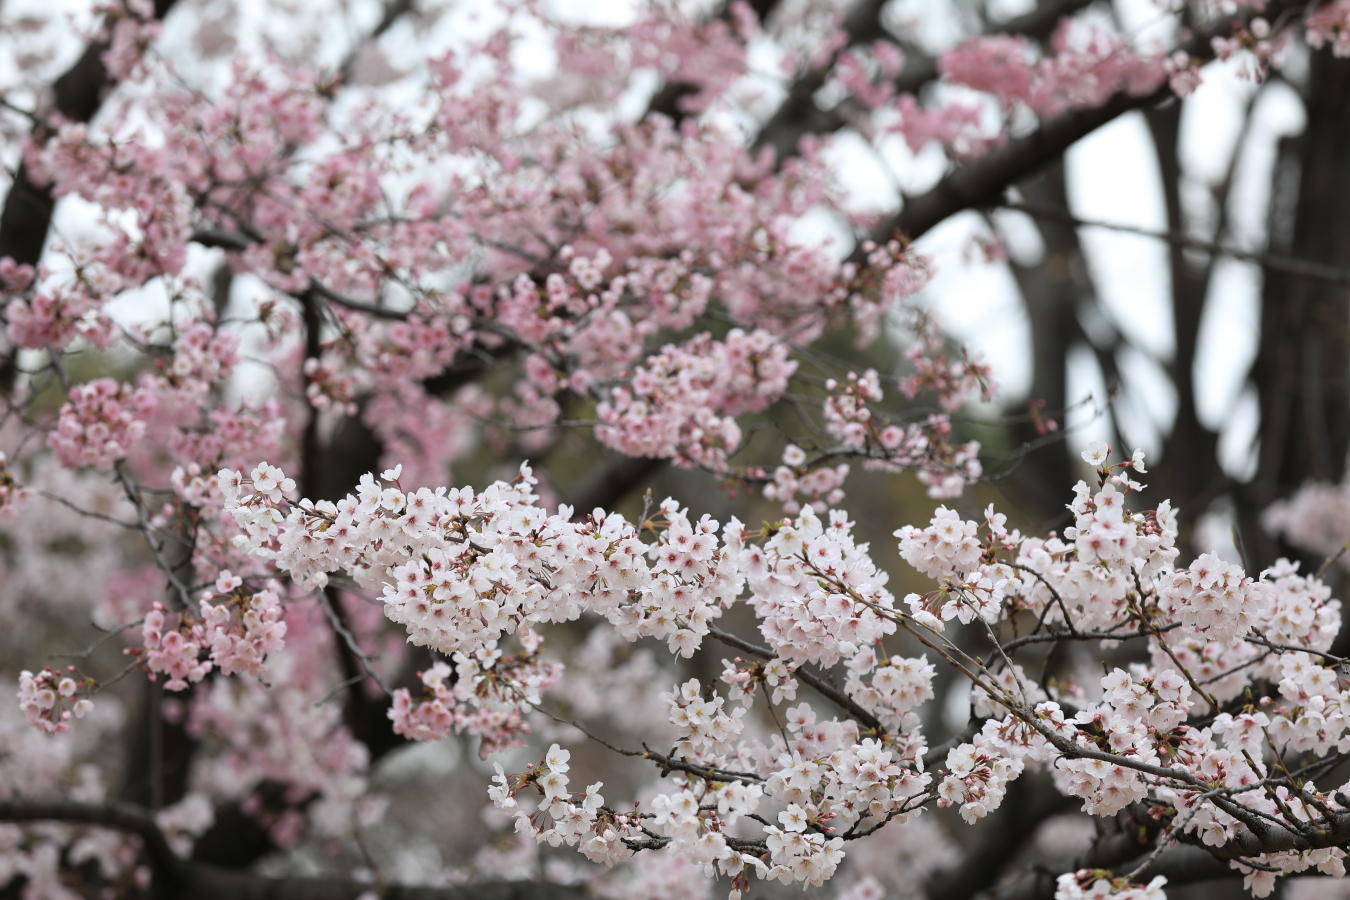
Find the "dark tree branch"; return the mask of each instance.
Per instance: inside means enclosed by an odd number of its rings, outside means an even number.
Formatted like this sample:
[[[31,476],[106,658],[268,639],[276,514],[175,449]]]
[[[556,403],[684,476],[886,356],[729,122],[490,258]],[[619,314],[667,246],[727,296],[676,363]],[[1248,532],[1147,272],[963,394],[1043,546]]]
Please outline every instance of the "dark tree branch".
[[[883,731],[880,720],[861,706],[844,692],[832,685],[823,677],[802,666],[793,672],[793,677],[812,687],[820,694],[833,702],[850,715],[862,726],[873,731]],[[759,646],[714,626],[709,626],[709,635],[725,644],[742,650],[762,659],[771,660],[778,658],[776,654],[768,648]]]
[[[805,73],[789,89],[787,98],[756,136],[754,147],[772,147],[779,162],[795,154],[800,140],[804,135],[833,133],[848,124],[847,109],[843,104],[825,111],[815,103],[815,94],[826,82],[830,70],[826,67]],[[1072,15],[1091,4],[1095,0],[1054,0],[992,28],[993,33],[1015,34],[1040,39],[1050,34],[1062,18]],[[851,45],[883,37],[886,33],[880,22],[881,3],[864,0],[856,5],[843,25]],[[939,78],[937,58],[916,52],[909,55],[902,71],[897,75],[894,85],[898,94],[914,94]]]
[[[140,699],[127,734],[127,758],[124,780],[119,796],[124,801],[153,808],[177,802],[186,793],[191,759],[197,742],[188,731],[183,717],[166,717],[161,710],[166,699],[163,684],[145,680],[140,689]],[[189,703],[196,685],[190,685],[188,690],[175,695],[170,702]]]
[[[1028,319],[1032,375],[1029,398],[1041,403],[1051,416],[1057,416],[1080,399],[1068,396],[1067,357],[1086,339],[1078,317],[1083,305],[1096,302],[1096,289],[1085,263],[1079,236],[1074,229],[1056,221],[1036,219],[1035,223],[1045,251],[1038,265],[1023,265],[1011,254],[1008,265],[1016,281]],[[1074,458],[1066,441],[1059,441],[1027,456],[1020,471],[1027,476],[1016,481],[1017,496],[1038,522],[1056,523],[1063,513],[1060,486],[1065,472],[1073,470]],[[1036,203],[1062,209],[1068,204],[1064,164],[1056,162],[1020,186],[1021,192]],[[1013,427],[1018,442],[1031,447],[1041,435],[1041,423],[1031,420]],[[1103,379],[1109,379],[1101,354],[1106,351],[1092,347],[1103,367]]]
[[[1040,220],[1065,223],[1080,228],[1095,228],[1156,239],[1173,247],[1198,251],[1216,258],[1227,257],[1238,261],[1255,263],[1267,269],[1285,275],[1317,281],[1341,287],[1350,287],[1350,267],[1337,266],[1266,251],[1250,250],[1192,236],[1178,230],[1166,229],[1154,229],[1122,223],[1080,217],[1067,209],[1005,200],[997,204],[998,208],[1021,212]]]
[[[1126,113],[1158,103],[1174,95],[1166,84],[1146,95],[1115,94],[1099,106],[1074,111],[1044,122],[1030,134],[1014,139],[948,174],[926,193],[906,199],[897,215],[877,227],[871,238],[882,243],[898,233],[914,240],[959,211],[1000,204],[1005,189],[1054,161],[1080,139]],[[1250,11],[1225,20],[1192,37],[1176,48],[1201,61],[1213,58],[1212,38],[1229,35],[1237,25],[1244,24],[1255,14]],[[1272,0],[1262,14],[1274,21],[1307,5],[1299,0]],[[860,263],[864,255],[860,245],[851,258]]]
[[[1329,823],[1323,823],[1311,833],[1297,832],[1284,827],[1267,826],[1259,833],[1245,829],[1236,837],[1217,847],[1201,847],[1190,844],[1177,844],[1156,855],[1135,877],[1145,882],[1156,875],[1166,875],[1170,885],[1180,885],[1219,878],[1238,877],[1239,873],[1227,864],[1233,860],[1256,857],[1264,853],[1298,850],[1303,851],[1345,846],[1350,840],[1350,814],[1341,814]],[[1119,832],[1099,839],[1082,859],[1065,864],[1062,871],[1073,871],[1082,868],[1106,868],[1118,875],[1133,871],[1146,861],[1158,835],[1151,830],[1147,841],[1140,842],[1137,828],[1126,828]],[[1029,873],[997,895],[1002,900],[1051,900],[1054,895],[1054,880],[1048,872]]]

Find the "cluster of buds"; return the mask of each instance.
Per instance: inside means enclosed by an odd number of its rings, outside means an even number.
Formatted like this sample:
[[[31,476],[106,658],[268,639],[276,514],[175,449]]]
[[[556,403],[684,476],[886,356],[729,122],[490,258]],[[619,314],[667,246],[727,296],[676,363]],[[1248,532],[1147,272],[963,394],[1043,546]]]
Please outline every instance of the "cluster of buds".
[[[56,734],[69,730],[71,718],[83,718],[93,707],[91,696],[95,687],[94,680],[83,675],[71,665],[64,673],[45,667],[37,675],[27,670],[21,671],[17,696],[20,707],[30,723],[45,733]]]

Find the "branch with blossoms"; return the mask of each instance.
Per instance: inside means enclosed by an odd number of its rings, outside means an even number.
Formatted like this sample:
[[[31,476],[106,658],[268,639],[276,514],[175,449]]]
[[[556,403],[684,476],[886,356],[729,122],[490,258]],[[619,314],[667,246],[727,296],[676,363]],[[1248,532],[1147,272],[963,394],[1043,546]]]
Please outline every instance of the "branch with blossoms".
[[[1303,17],[1309,40],[1320,43],[1343,34],[1345,11],[1338,3],[1309,4],[1296,0],[1272,0],[1220,19],[1168,50],[1146,55],[1106,37],[1106,49],[1044,62],[1041,72],[1025,60],[1025,47],[1014,41],[1010,49],[1001,36],[972,41],[941,60],[952,81],[991,92],[1010,109],[1024,106],[1043,119],[1037,128],[1022,136],[990,140],[968,135],[976,116],[949,115],[946,125],[912,103],[902,107],[900,130],[915,150],[935,141],[960,149],[963,143],[993,148],[953,170],[926,193],[906,198],[900,211],[873,227],[872,238],[879,241],[898,233],[915,239],[961,210],[1000,204],[1005,188],[1057,159],[1076,141],[1126,113],[1175,96],[1186,96],[1199,84],[1199,68],[1209,60],[1246,52],[1261,75],[1287,44],[1288,33]],[[1070,73],[1081,81],[1066,91],[1063,78]]]
[[[334,316],[345,334],[359,322],[345,313],[400,322],[417,330],[459,309],[463,342],[439,345],[443,353],[461,352],[476,340],[525,352],[524,377],[512,400],[483,417],[492,421],[508,410],[520,430],[539,429],[530,444],[539,444],[560,422],[560,401],[567,393],[596,402],[595,433],[600,442],[627,456],[670,460],[677,466],[699,468],[731,481],[763,486],[769,496],[795,506],[798,491],[814,498],[838,494],[848,470],[837,461],[857,457],[870,468],[915,469],[937,496],[951,496],[979,476],[978,444],[950,442],[950,412],[976,391],[988,398],[988,370],[945,342],[927,315],[914,314],[915,329],[922,339],[906,354],[916,373],[899,384],[909,398],[931,390],[943,411],[910,425],[879,428],[865,440],[826,402],[828,432],[843,443],[818,457],[779,467],[771,477],[757,466],[732,466],[728,460],[742,445],[741,417],[764,410],[783,396],[798,365],[789,358],[798,341],[811,342],[828,322],[847,314],[867,341],[876,335],[879,314],[893,298],[912,295],[926,282],[926,263],[898,241],[870,247],[866,266],[843,265],[819,287],[830,302],[815,309],[760,310],[782,322],[752,330],[735,327],[722,339],[708,333],[635,359],[609,357],[617,347],[601,333],[616,316],[631,316],[636,307],[679,310],[679,314],[656,323],[684,327],[710,308],[717,269],[686,248],[675,259],[643,260],[616,272],[611,255],[603,249],[591,259],[563,246],[556,271],[538,268],[514,281],[510,297],[500,294],[473,310],[458,306],[465,298],[451,298],[389,273],[415,300],[413,308],[398,312],[368,300],[355,299],[314,280],[305,293],[292,294],[312,320],[319,299],[345,312]],[[307,389],[316,405],[350,409],[365,380],[359,346],[344,338],[308,348]],[[800,254],[803,249],[770,241],[769,253]],[[735,324],[745,317],[732,306],[719,314]],[[265,236],[254,234],[232,250],[265,242]],[[290,244],[273,251],[287,257],[298,251]],[[880,401],[880,388],[875,385],[867,397]],[[196,235],[217,243],[209,231]],[[437,377],[428,369],[425,384]]]
[[[673,654],[691,656],[710,634],[740,649],[754,646],[711,625],[728,609],[745,603],[756,615],[771,665],[727,660],[721,694],[690,680],[664,697],[678,736],[670,754],[642,753],[678,784],[649,800],[653,812],[609,813],[596,784],[573,800],[563,750],[523,777],[500,774],[494,798],[542,841],[575,844],[590,859],[614,864],[635,852],[672,851],[714,867],[743,889],[751,876],[823,883],[842,861],[845,841],[868,838],[933,803],[954,806],[972,824],[1000,805],[1010,781],[1041,768],[1089,814],[1108,816],[1130,807],[1164,822],[1154,847],[1176,840],[1219,849],[1260,893],[1278,874],[1339,865],[1341,831],[1350,819],[1338,788],[1316,788],[1315,778],[1334,769],[1342,726],[1309,711],[1340,703],[1339,679],[1325,652],[1339,627],[1339,606],[1320,583],[1284,565],[1254,578],[1210,555],[1177,570],[1175,515],[1168,506],[1130,513],[1127,502],[1142,490],[1143,455],[1112,465],[1103,446],[1083,454],[1098,470],[1099,488],[1077,487],[1074,525],[1060,537],[1025,537],[990,509],[981,525],[941,509],[928,527],[898,530],[900,556],[939,585],[898,605],[842,514],[820,519],[809,509],[752,533],[738,522],[693,521],[671,500],[639,527],[600,509],[578,521],[566,506],[551,514],[536,505],[531,471],[483,491],[401,491],[386,473],[337,503],[287,499],[294,485],[272,466],[221,474],[221,491],[245,546],[299,584],[321,584],[336,571],[382,589],[388,617],[407,628],[410,640],[454,657],[469,687],[440,699],[445,669],[429,677],[437,708],[467,707],[437,727],[398,725],[420,738],[475,728],[491,746],[519,741],[529,727],[523,715],[566,672],[556,667],[544,682],[499,658],[498,644],[518,640],[536,656],[548,624],[597,615],[628,640],[661,639]],[[926,743],[915,710],[932,698],[933,665],[926,659],[886,655],[880,648],[901,630],[970,680],[978,730],[931,774],[925,768]],[[1091,700],[1082,686],[1032,682],[1015,656],[1042,638],[1113,645],[1144,639],[1149,661],[1110,671]],[[762,687],[769,722],[779,701],[795,699],[808,663],[848,673],[838,705],[861,716],[820,721],[807,704],[790,708],[784,721],[756,730],[750,716]],[[979,658],[953,641],[952,627],[973,627],[995,649],[991,658]],[[404,698],[391,713],[397,721],[423,721],[425,708]],[[1242,698],[1270,678],[1280,692],[1254,707]],[[543,799],[533,808],[518,807],[523,790],[537,785]],[[762,830],[759,838],[742,837],[745,821]],[[511,685],[505,694],[471,686]]]
[[[1104,121],[1194,85],[1202,59],[1238,53],[1267,69],[1297,19],[1340,48],[1344,3],[1266,3],[1270,22],[1247,11],[1156,53],[1076,19],[1033,48],[1077,2],[1056,3],[1011,23],[1028,37],[984,36],[908,69],[874,2],[856,4],[817,42],[734,3],[706,21],[661,3],[612,28],[558,21],[526,2],[446,49],[420,24],[387,60],[402,99],[387,103],[354,48],[336,67],[281,53],[209,74],[163,44],[157,20],[169,3],[100,5],[98,34],[80,65],[104,67],[82,111],[18,107],[40,132],[26,147],[0,223],[4,354],[22,362],[0,428],[6,616],[26,624],[23,652],[43,652],[56,630],[88,618],[126,640],[123,669],[99,649],[74,669],[22,671],[1,782],[29,794],[70,790],[84,805],[4,806],[13,819],[94,822],[98,798],[144,798],[178,857],[245,867],[267,852],[320,846],[380,875],[367,841],[384,808],[374,766],[394,747],[461,736],[500,761],[484,828],[516,823],[515,844],[475,847],[476,872],[534,872],[626,897],[709,873],[743,893],[759,878],[822,886],[873,852],[937,833],[935,806],[975,821],[1003,805],[1008,785],[1035,769],[1089,815],[1128,814],[1157,823],[1147,847],[1059,882],[1062,895],[1125,893],[1171,859],[1168,840],[1198,843],[1264,891],[1277,875],[1340,866],[1341,658],[1330,650],[1337,605],[1320,581],[1281,564],[1255,577],[1210,556],[1179,570],[1171,506],[1136,511],[1143,457],[1115,464],[1095,449],[1096,485],[1079,485],[1064,534],[1023,536],[992,508],[977,522],[948,509],[897,533],[901,557],[933,584],[900,600],[842,507],[849,467],[916,475],[932,496],[954,497],[980,476],[982,463],[951,417],[967,400],[988,398],[989,371],[923,320],[902,340],[885,318],[925,288],[930,264],[907,241],[958,210],[982,205]],[[879,242],[811,141],[775,160],[719,121],[739,111],[752,45],[784,48],[783,71],[803,72],[787,106],[843,90],[864,134],[940,144],[959,164],[930,194],[906,201]],[[137,885],[134,842],[25,826],[14,851],[30,893],[58,884],[70,861],[102,888]],[[654,470],[647,459],[760,490],[773,507],[759,529],[667,501],[631,520],[613,509]],[[623,467],[561,506],[529,467],[482,490],[441,486],[563,446],[578,421]],[[908,341],[906,371],[894,380],[856,360],[825,359],[819,345],[834,332]],[[644,68],[680,87],[680,118],[622,119],[626,93]],[[45,244],[50,208],[20,234],[10,213],[36,185],[46,199],[82,210],[89,228]],[[623,765],[574,792],[570,754],[609,724],[626,738],[594,742]],[[950,746],[931,746],[942,678],[969,694],[973,716]],[[995,134],[964,108],[904,94],[938,77],[993,100]],[[746,433],[794,404],[806,431],[757,461]],[[564,97],[565,77],[534,82],[517,64],[538,38],[586,91]],[[114,766],[84,767],[114,731],[140,741],[119,789]],[[1062,647],[1089,646],[1115,665],[1104,679],[1054,668]],[[846,225],[855,250],[802,237],[800,226],[824,209]],[[115,681],[142,672],[139,723],[119,727]],[[158,852],[153,831],[113,799],[105,823]],[[541,856],[537,845],[570,846],[608,870]],[[238,291],[207,291],[204,267],[237,271]],[[411,5],[394,0],[373,27],[369,51]],[[1025,137],[1008,137],[1029,112],[1043,123]],[[929,407],[882,405],[896,391]],[[240,892],[276,888],[241,874]]]

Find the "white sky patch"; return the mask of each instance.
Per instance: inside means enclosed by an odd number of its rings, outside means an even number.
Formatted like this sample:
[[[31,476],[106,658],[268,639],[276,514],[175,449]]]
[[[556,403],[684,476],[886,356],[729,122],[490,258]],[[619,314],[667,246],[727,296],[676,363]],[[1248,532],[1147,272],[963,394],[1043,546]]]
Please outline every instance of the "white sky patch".
[[[546,13],[570,24],[581,24],[602,27],[620,27],[632,24],[636,20],[637,4],[623,0],[548,0],[542,7]]]
[[[1167,222],[1156,162],[1142,116],[1129,113],[1077,142],[1065,156],[1071,210],[1083,218],[1158,230],[1166,229]],[[1080,237],[1098,295],[1116,326],[1135,344],[1155,354],[1168,357],[1173,352],[1174,340],[1168,305],[1169,281],[1166,246],[1156,239],[1095,228],[1080,229]]]
[[[926,47],[949,47],[967,36],[960,17],[951,13],[957,12],[949,7],[944,10],[948,15],[934,15],[932,0],[896,0],[890,7],[890,21],[898,27],[898,32],[906,41]]]
[[[995,210],[992,217],[997,227],[998,235],[1011,258],[1023,266],[1034,266],[1043,259],[1045,252],[1045,245],[1040,233],[1031,217],[1023,213],[1007,210]]]
[[[906,193],[917,194],[933,186],[947,169],[948,161],[938,146],[931,143],[917,154],[912,151],[904,139],[896,134],[883,139],[880,144],[882,154],[889,164],[898,185]]]
[[[1200,374],[1196,402],[1200,422],[1210,428],[1219,428],[1229,421],[1258,349],[1260,325],[1260,273],[1255,265],[1228,259],[1217,263],[1197,340],[1196,371]]]
[[[1067,396],[1069,410],[1065,417],[1064,428],[1071,448],[1082,448],[1095,441],[1114,442],[1106,412],[1110,401],[1100,369],[1091,349],[1079,345],[1070,352],[1067,359]]]
[[[996,21],[1004,20],[1030,12],[1035,6],[1034,0],[990,0],[987,6],[990,17]]]
[[[1217,451],[1219,462],[1223,469],[1237,479],[1246,480],[1255,475],[1256,465],[1255,441],[1260,423],[1259,402],[1255,389],[1249,386],[1244,389],[1229,417],[1227,426],[1220,436]]]
[[[1123,384],[1118,409],[1121,419],[1121,430],[1131,446],[1121,449],[1125,453],[1136,447],[1144,448],[1150,455],[1156,455],[1161,449],[1161,438],[1171,427],[1176,417],[1178,396],[1175,387],[1156,359],[1132,347],[1123,347],[1117,358]]]
[[[883,161],[861,136],[851,130],[845,130],[833,137],[824,148],[822,156],[834,169],[839,186],[844,190],[847,206],[852,209],[878,214],[894,211],[899,200],[892,175],[888,173]]]
[[[922,293],[921,302],[935,310],[942,326],[971,349],[977,357],[992,364],[997,393],[994,400],[1005,401],[1024,396],[1030,385],[1031,375],[1028,326],[1026,314],[1011,274],[1005,265],[986,263],[976,257],[972,237],[987,230],[978,213],[966,212],[945,221],[916,242],[918,249],[930,257],[934,265],[934,277]]]
[[[1210,69],[1199,87],[1184,105],[1181,120],[1180,155],[1182,166],[1186,174],[1209,184],[1218,184],[1225,176],[1234,148],[1234,144],[1240,137],[1247,105],[1255,89],[1253,85]]]
[[[791,225],[789,232],[790,239],[799,245],[826,246],[833,250],[835,258],[842,258],[852,251],[852,234],[832,211],[823,207],[816,207]]]
[[[1144,48],[1173,46],[1176,42],[1175,16],[1167,12],[1157,0],[1116,0],[1114,7],[1122,31],[1131,38],[1136,47]]]
[[[1261,275],[1257,266],[1228,258],[1218,260],[1197,339],[1197,413],[1203,425],[1222,429],[1219,450],[1220,464],[1237,478],[1251,475],[1255,462],[1252,441],[1259,423],[1255,396],[1245,385],[1259,345]],[[1250,128],[1235,151],[1240,154],[1228,206],[1231,233],[1221,241],[1239,249],[1259,248],[1264,244],[1277,144],[1282,137],[1298,133],[1305,125],[1303,107],[1294,90],[1278,82],[1265,85],[1255,100]],[[1253,87],[1220,72],[1194,113],[1183,117],[1183,149],[1187,166],[1217,181],[1228,164],[1229,147],[1220,152],[1213,137],[1223,126],[1222,115],[1239,116]],[[1240,136],[1236,121],[1227,127],[1229,145]]]
[[[1267,217],[1271,195],[1272,175],[1279,139],[1299,132],[1304,128],[1305,118],[1301,102],[1292,89],[1284,85],[1272,84],[1264,89],[1253,113],[1256,119],[1241,151],[1237,176],[1229,203],[1233,235],[1230,240],[1233,245],[1244,248],[1261,247],[1266,235]]]

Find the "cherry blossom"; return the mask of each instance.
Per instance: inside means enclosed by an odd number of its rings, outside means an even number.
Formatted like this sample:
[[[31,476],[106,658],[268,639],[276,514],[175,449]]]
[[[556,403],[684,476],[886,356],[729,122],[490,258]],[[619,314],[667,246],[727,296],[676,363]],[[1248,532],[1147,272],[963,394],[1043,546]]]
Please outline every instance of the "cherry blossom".
[[[923,233],[958,211],[987,208],[1033,167],[1021,147],[1069,145],[1093,122],[1198,90],[1216,57],[1262,79],[1308,48],[1350,55],[1350,2],[1223,4],[1165,40],[1117,30],[1079,3],[1051,21],[961,39],[930,54],[848,4],[636,5],[622,22],[601,24],[533,2],[506,3],[473,21],[402,3],[348,56],[322,25],[280,14],[250,34],[138,0],[0,27],[0,46],[59,30],[69,46],[0,67],[0,130],[6,189],[0,276],[0,576],[16,702],[0,714],[0,886],[36,896],[162,891],[164,871],[218,873],[217,858],[273,854],[278,872],[335,868],[378,893],[398,872],[369,856],[369,831],[399,799],[398,772],[453,758],[403,794],[485,798],[472,852],[436,880],[541,879],[598,896],[746,896],[767,880],[868,900],[958,866],[956,847],[1035,779],[1074,810],[1140,837],[1126,858],[1057,875],[1056,898],[1161,898],[1169,878],[1153,873],[1180,842],[1207,853],[1262,897],[1290,874],[1343,876],[1350,807],[1338,767],[1350,749],[1350,703],[1331,566],[1190,552],[1180,509],[1148,488],[1145,453],[1089,442],[1031,398],[1037,436],[1067,442],[1086,468],[1064,474],[1062,520],[1047,524],[971,489],[1013,453],[980,445],[996,383],[991,365],[944,330],[927,295],[940,287]],[[883,212],[854,196],[832,157],[844,129],[878,152],[893,138],[946,166],[935,187]],[[1345,549],[1345,487],[1312,483],[1265,512],[1264,527],[1328,561]],[[21,198],[41,199],[27,249],[8,223]],[[73,105],[55,60],[97,71]]]

